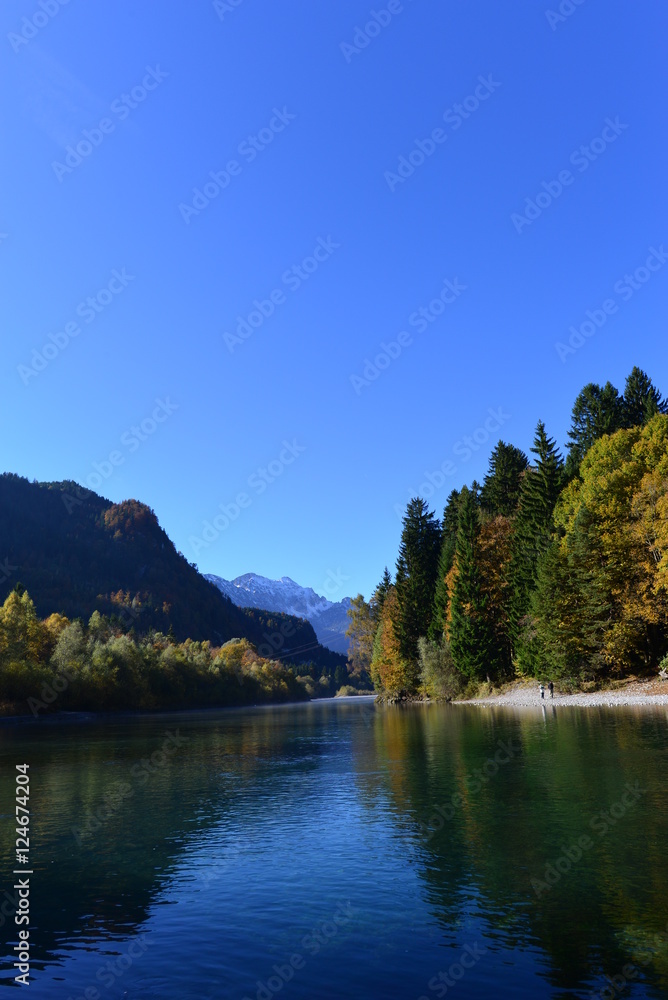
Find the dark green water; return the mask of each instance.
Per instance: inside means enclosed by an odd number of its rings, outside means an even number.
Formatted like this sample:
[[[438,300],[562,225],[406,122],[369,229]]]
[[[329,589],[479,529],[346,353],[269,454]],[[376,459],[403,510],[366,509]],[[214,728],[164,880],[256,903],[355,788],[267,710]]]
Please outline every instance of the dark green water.
[[[651,997],[668,995],[668,731],[666,710],[513,710],[423,706],[378,710],[366,699],[252,710],[99,721],[0,726],[2,897],[11,915],[14,851],[13,794],[16,763],[30,763],[32,818],[31,922],[33,998],[282,998],[464,998]],[[4,984],[11,983],[12,916],[0,921]]]

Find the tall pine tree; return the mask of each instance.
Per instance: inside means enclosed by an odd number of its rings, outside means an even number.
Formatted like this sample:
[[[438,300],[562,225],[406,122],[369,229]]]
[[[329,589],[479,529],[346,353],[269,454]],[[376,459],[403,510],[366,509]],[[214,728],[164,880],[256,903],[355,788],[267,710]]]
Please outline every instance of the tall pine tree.
[[[380,582],[376,588],[372,598],[372,602],[375,606],[375,612],[378,619],[382,611],[383,605],[392,584],[392,578],[386,565]]]
[[[612,611],[604,557],[596,522],[583,504],[577,513],[571,532],[564,540],[554,539],[547,551],[539,560],[536,586],[531,599],[532,639],[526,646],[526,659],[533,674],[540,676],[561,676],[581,680],[595,678],[605,672],[604,642]]]
[[[606,434],[611,434],[624,426],[625,412],[624,400],[619,394],[617,389],[609,381],[602,387],[594,383],[587,384],[579,394],[573,406],[571,417],[571,427],[568,434],[570,440],[566,466],[567,475],[569,479],[576,475],[584,455],[594,442]]]
[[[490,457],[488,472],[483,483],[481,494],[481,504],[484,511],[492,516],[502,515],[508,517],[514,513],[518,505],[523,474],[528,465],[528,459],[525,453],[519,449],[500,440],[494,449]]]
[[[449,596],[446,579],[454,563],[459,513],[459,505],[460,493],[456,490],[452,490],[448,497],[442,523],[442,537],[434,599],[432,619],[429,629],[429,638],[437,642],[441,640],[445,627]]]
[[[636,426],[644,426],[656,413],[668,414],[668,402],[664,400],[648,375],[635,365],[626,381],[623,399],[624,419],[624,426],[628,428]]]
[[[403,521],[403,528],[398,559],[395,585],[399,612],[398,617],[398,633],[402,658],[417,665],[418,653],[418,638],[427,636],[431,622],[441,543],[441,531],[439,521],[421,498],[414,498],[408,505]]]
[[[525,618],[529,610],[531,594],[535,586],[538,559],[547,550],[553,535],[553,510],[564,479],[563,461],[554,440],[547,436],[543,422],[539,421],[531,451],[536,457],[535,463],[527,469],[523,478],[518,511],[516,519],[509,573],[512,593],[509,610],[510,636],[516,653],[518,648]]]
[[[461,491],[456,550],[456,576],[452,595],[449,634],[451,652],[455,666],[460,673],[471,680],[482,680],[491,673],[494,656],[493,636],[486,618],[487,599],[482,593],[482,575],[480,566],[479,537],[480,528],[478,507],[475,494],[465,486]]]

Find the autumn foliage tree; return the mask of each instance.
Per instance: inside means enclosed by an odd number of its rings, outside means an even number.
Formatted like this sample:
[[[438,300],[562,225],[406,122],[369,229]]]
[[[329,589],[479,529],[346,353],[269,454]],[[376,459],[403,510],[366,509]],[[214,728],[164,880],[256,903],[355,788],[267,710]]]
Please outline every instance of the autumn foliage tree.
[[[562,679],[575,683],[656,671],[659,663],[668,664],[668,404],[645,371],[634,367],[621,394],[611,383],[586,385],[573,404],[566,466],[555,441],[539,420],[531,450],[531,465],[521,450],[500,440],[494,448],[482,489],[475,483],[450,492],[440,527],[440,544],[436,560],[437,525],[423,501],[411,501],[404,520],[395,594],[375,634],[373,663],[378,686],[438,697],[488,677],[496,682],[516,675]],[[415,648],[419,651],[419,677],[414,670]]]
[[[371,675],[377,689],[392,696],[398,696],[416,693],[418,675],[412,664],[405,660],[402,654],[399,632],[400,609],[396,587],[392,586],[388,591],[383,606],[378,627],[374,641]]]

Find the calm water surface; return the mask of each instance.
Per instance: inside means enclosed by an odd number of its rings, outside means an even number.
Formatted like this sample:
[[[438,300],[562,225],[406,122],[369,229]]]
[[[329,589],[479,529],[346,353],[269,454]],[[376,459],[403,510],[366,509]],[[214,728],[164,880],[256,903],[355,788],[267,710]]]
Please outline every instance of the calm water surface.
[[[668,997],[668,715],[664,711],[577,710],[547,706],[545,711],[425,706],[379,710],[368,698],[304,705],[185,715],[0,726],[2,897],[10,914],[14,864],[13,779],[15,763],[30,763],[32,818],[32,999],[39,998],[232,998],[258,1000],[313,998],[467,998]],[[11,947],[16,941],[12,918],[1,919],[2,984],[12,984]]]

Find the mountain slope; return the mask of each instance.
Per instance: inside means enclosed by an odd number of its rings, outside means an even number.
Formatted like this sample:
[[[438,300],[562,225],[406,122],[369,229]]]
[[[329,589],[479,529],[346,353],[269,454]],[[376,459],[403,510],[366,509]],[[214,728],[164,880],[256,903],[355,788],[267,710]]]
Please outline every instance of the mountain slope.
[[[209,573],[206,578],[218,587],[221,592],[239,606],[247,608],[262,608],[272,611],[278,611],[307,619],[313,627],[320,643],[330,649],[347,655],[349,641],[345,635],[348,625],[347,610],[351,603],[350,597],[338,602],[332,602],[316,593],[312,588],[301,586],[287,576],[275,581],[250,572],[230,581]]]
[[[289,662],[313,662],[335,666],[344,660],[319,646],[312,626],[303,620],[274,612],[239,608],[196,570],[175,548],[150,508],[132,499],[116,505],[73,482],[35,484],[13,474],[0,475],[0,568],[2,599],[18,580],[27,588],[42,618],[53,612],[86,619],[95,611],[120,617],[127,627],[143,633],[153,628],[166,633],[171,628],[176,639],[210,640],[216,646],[234,637],[245,638]]]

